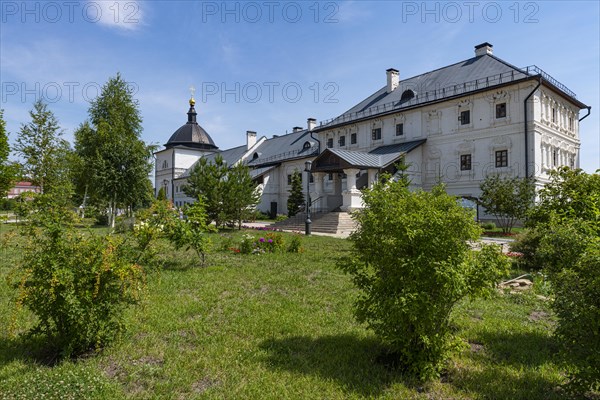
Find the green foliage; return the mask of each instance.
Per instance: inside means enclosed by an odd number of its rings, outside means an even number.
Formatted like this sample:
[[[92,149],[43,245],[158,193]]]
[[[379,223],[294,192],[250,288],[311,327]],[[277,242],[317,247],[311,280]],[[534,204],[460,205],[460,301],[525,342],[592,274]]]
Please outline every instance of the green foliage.
[[[5,211],[10,211],[16,208],[16,199],[12,198],[13,199],[4,198],[0,198],[0,210]]]
[[[496,228],[496,224],[492,222],[488,222],[481,224],[481,225],[484,230],[494,230]]]
[[[3,117],[4,110],[0,109],[0,199],[4,197],[8,191],[17,180],[18,168],[17,164],[8,161],[10,150],[8,140],[8,134],[6,131],[6,124]]]
[[[118,74],[104,85],[98,98],[92,101],[89,110],[90,121],[82,123],[75,133],[75,148],[81,164],[80,174],[77,178],[79,193],[87,191],[91,201],[109,210],[109,223],[113,228],[118,207],[129,208],[148,204],[151,197],[151,186],[148,176],[152,169],[151,159],[154,146],[148,146],[140,139],[142,131],[141,118],[138,101],[133,99],[133,90]]]
[[[249,172],[249,168],[242,163],[238,163],[227,171],[225,196],[223,201],[227,220],[238,224],[238,229],[241,229],[242,221],[250,218],[254,215],[255,207],[260,201],[260,194],[256,184],[251,177]]]
[[[204,201],[200,196],[197,201],[187,207],[184,212],[186,219],[174,219],[168,227],[168,237],[177,249],[184,248],[194,250],[204,266],[205,260],[205,256],[209,249],[211,244],[210,239],[207,234],[215,230],[214,227],[209,224]]]
[[[487,212],[493,214],[504,233],[510,233],[516,221],[525,218],[529,210],[533,204],[535,193],[535,181],[531,178],[507,177],[503,178],[496,174],[492,175],[488,175],[484,181],[480,184],[481,194],[479,200],[479,204],[483,206]]]
[[[562,347],[562,351],[569,369],[571,379],[567,386],[570,391],[580,396],[591,390],[600,390],[600,241],[594,222],[580,221],[563,221],[557,218],[541,229],[543,233],[539,246],[538,257],[543,262],[554,292],[555,298],[552,306],[559,320],[555,333]]]
[[[303,205],[304,207],[305,201],[302,186],[302,177],[301,173],[296,169],[292,175],[291,186],[289,193],[290,193],[287,201],[288,217],[295,216],[300,210]]]
[[[211,221],[215,221],[216,226],[219,227],[226,220],[224,199],[226,198],[226,179],[228,167],[221,156],[217,155],[213,162],[208,162],[206,158],[201,158],[194,166],[187,181],[187,185],[184,187],[184,191],[189,197],[196,198],[203,197],[206,205],[206,210],[208,217]]]
[[[339,267],[352,275],[353,283],[362,291],[356,303],[356,314],[358,321],[366,323],[391,349],[409,374],[425,379],[437,376],[450,352],[457,347],[449,326],[450,313],[457,302],[468,296],[486,295],[492,292],[495,284],[506,272],[510,261],[496,248],[484,246],[480,252],[472,252],[467,241],[477,241],[481,231],[470,212],[459,205],[454,197],[448,195],[440,185],[429,192],[410,192],[406,180],[392,181],[384,179],[362,193],[365,208],[354,214],[360,228],[349,237],[353,244],[352,258],[342,261]]]
[[[71,193],[70,158],[71,149],[68,142],[60,138],[62,134],[58,121],[52,112],[41,99],[34,103],[33,108],[30,112],[31,122],[22,125],[16,141],[15,151],[23,158],[22,173],[35,185],[40,186],[42,193],[54,192],[64,197],[65,202]]]
[[[569,368],[570,383],[566,386],[569,391],[578,396],[583,396],[588,390],[600,390],[600,305],[600,175],[588,173],[563,167],[550,173],[550,182],[539,192],[539,204],[531,211],[528,223],[531,227],[525,249],[533,260],[541,265],[548,277],[555,299],[552,305],[558,317],[558,324],[555,334],[560,343],[565,363]]]
[[[563,220],[580,219],[596,224],[596,232],[600,232],[600,173],[588,174],[580,169],[574,170],[567,167],[562,167],[550,172],[550,180],[539,193],[539,202],[530,214],[528,222],[531,226],[549,221],[553,216]]]
[[[248,167],[240,163],[229,168],[221,156],[217,155],[213,162],[208,162],[205,158],[201,158],[194,166],[188,178],[188,184],[184,187],[184,191],[188,196],[196,198],[202,196],[205,200],[206,211],[210,220],[215,222],[218,227],[225,223],[237,224],[240,230],[243,220],[251,217],[254,213],[256,204],[260,201],[260,194],[257,190],[256,184],[251,178]]]
[[[290,240],[286,250],[290,253],[299,253],[303,251],[302,246],[302,241],[300,235],[294,235]]]
[[[522,255],[518,260],[518,267],[528,271],[534,271],[542,269],[542,264],[538,257],[537,252],[542,235],[538,230],[532,229],[526,229],[517,235],[514,240],[509,246],[511,251],[521,253]]]
[[[250,254],[254,251],[255,247],[255,237],[249,234],[244,234],[240,242],[239,252],[243,254]]]
[[[20,278],[14,285],[18,290],[17,305],[27,307],[38,317],[38,323],[29,333],[45,335],[64,357],[76,355],[92,349],[99,349],[114,339],[123,328],[122,315],[126,306],[138,300],[143,286],[144,275],[141,267],[126,260],[123,254],[123,238],[111,236],[101,236],[79,233],[71,227],[69,215],[53,206],[53,200],[42,194],[30,203],[36,204],[36,212],[29,215],[33,221],[23,232],[28,240],[19,266]]]
[[[166,192],[164,187],[161,187],[158,192],[157,195],[157,200],[162,201],[167,200]]]

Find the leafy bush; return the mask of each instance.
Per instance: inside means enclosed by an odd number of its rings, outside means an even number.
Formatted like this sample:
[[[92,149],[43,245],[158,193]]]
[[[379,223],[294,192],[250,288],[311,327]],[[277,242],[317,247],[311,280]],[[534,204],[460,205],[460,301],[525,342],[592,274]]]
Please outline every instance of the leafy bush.
[[[94,348],[98,349],[112,340],[123,329],[122,314],[126,306],[137,301],[143,288],[144,274],[141,267],[128,261],[123,254],[123,238],[111,236],[103,237],[90,234],[85,235],[75,231],[61,213],[48,208],[38,210],[39,218],[24,231],[28,241],[19,270],[21,279],[13,285],[18,289],[17,305],[29,308],[38,317],[38,322],[30,333],[46,335],[63,356],[76,355]]]
[[[485,208],[487,213],[494,215],[499,225],[502,229],[504,233],[510,233],[517,220],[521,219],[525,219],[530,208],[532,207],[535,195],[535,182],[533,178],[501,177],[496,174],[486,176],[488,177],[480,184],[481,194],[478,202]]]
[[[541,239],[541,235],[539,231],[530,229],[526,229],[516,236],[514,241],[510,243],[509,247],[512,253],[513,252],[521,253],[522,255],[518,260],[518,268],[529,271],[536,271],[542,269],[542,264],[537,255],[537,250]]]
[[[566,387],[573,393],[580,396],[589,390],[600,390],[600,240],[593,224],[582,221],[569,221],[557,223],[553,221],[545,227],[545,233],[540,240],[538,257],[544,264],[555,295],[555,300],[552,305],[559,319],[555,334],[561,345],[564,358],[569,369],[571,379]]]
[[[289,242],[287,249],[287,252],[292,253],[299,253],[303,251],[302,248],[302,242],[300,236],[301,235],[294,235]]]
[[[184,247],[193,249],[201,260],[203,265],[205,262],[205,257],[212,243],[206,233],[216,230],[208,222],[208,218],[205,207],[205,203],[202,197],[199,197],[197,201],[187,207],[184,211],[186,219],[182,219],[176,218],[171,220],[168,227],[168,237],[177,249]]]
[[[506,272],[510,263],[497,247],[484,246],[480,252],[472,252],[467,242],[478,240],[481,230],[470,211],[461,207],[452,196],[446,194],[442,186],[435,187],[432,192],[409,192],[407,181],[378,183],[363,192],[365,208],[354,214],[360,228],[349,237],[353,244],[353,257],[342,261],[339,267],[353,275],[353,282],[362,291],[356,303],[356,317],[361,322],[365,322],[391,349],[408,373],[423,379],[437,376],[457,342],[452,335],[448,321],[454,305],[466,296],[486,295],[492,293],[496,283]]]
[[[580,169],[573,170],[566,166],[550,172],[550,180],[539,193],[539,203],[530,213],[528,220],[530,226],[548,222],[554,216],[564,219],[578,219],[594,223],[596,231],[600,232],[600,173],[588,174]]]
[[[239,249],[241,254],[250,254],[254,251],[255,247],[255,237],[249,234],[244,234],[241,240]]]
[[[481,225],[484,230],[494,230],[496,228],[496,224],[492,222],[488,222],[481,224]]]

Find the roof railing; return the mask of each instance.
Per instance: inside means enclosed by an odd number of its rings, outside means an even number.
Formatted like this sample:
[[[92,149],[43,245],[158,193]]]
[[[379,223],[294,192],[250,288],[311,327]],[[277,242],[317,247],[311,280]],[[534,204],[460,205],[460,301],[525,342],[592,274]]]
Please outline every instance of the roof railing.
[[[367,117],[394,110],[399,110],[416,105],[464,94],[481,89],[495,86],[532,76],[541,75],[543,79],[549,82],[571,97],[576,98],[576,94],[554,78],[536,66],[532,65],[518,70],[513,69],[509,71],[474,80],[448,86],[440,89],[428,91],[421,93],[416,93],[414,97],[405,101],[397,101],[380,104],[355,112],[346,113],[334,118],[328,119],[320,122],[319,126],[333,125],[348,122],[362,118]]]
[[[316,147],[312,152],[304,149],[298,150],[294,150],[286,152],[273,155],[268,157],[262,158],[258,158],[254,160],[249,161],[249,164],[256,166],[267,163],[297,157],[301,155],[304,156],[304,155],[308,156],[316,154],[318,150]],[[306,154],[300,154],[304,152]]]

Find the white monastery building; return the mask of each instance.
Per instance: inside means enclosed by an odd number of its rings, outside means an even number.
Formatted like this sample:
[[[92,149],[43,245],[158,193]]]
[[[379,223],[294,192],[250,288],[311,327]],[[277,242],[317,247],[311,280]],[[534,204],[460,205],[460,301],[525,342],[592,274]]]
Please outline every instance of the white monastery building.
[[[245,145],[226,150],[219,150],[207,132],[197,123],[193,98],[188,113],[188,121],[171,136],[164,149],[156,153],[155,190],[162,188],[177,207],[195,200],[186,197],[182,189],[195,162],[201,157],[213,158],[219,153],[230,166],[240,162],[248,165],[262,192],[260,210],[271,214],[286,213],[292,173],[296,170],[304,172],[306,161],[312,161],[310,185],[313,212],[347,211],[362,207],[360,189],[373,183],[381,172],[397,173],[395,166],[402,158],[409,166],[408,173],[413,187],[428,190],[438,182],[444,182],[449,193],[466,198],[479,197],[479,184],[489,173],[523,177],[532,175],[540,186],[547,182],[549,170],[560,166],[579,167],[579,122],[588,116],[591,108],[580,101],[572,91],[536,66],[519,68],[493,55],[492,44],[483,43],[475,47],[474,57],[417,76],[404,78],[398,70],[391,68],[386,71],[385,85],[340,116],[317,124],[313,118],[308,119],[306,128],[294,127],[292,133],[258,138],[255,132],[247,131]],[[579,111],[587,108],[587,113],[580,119]]]

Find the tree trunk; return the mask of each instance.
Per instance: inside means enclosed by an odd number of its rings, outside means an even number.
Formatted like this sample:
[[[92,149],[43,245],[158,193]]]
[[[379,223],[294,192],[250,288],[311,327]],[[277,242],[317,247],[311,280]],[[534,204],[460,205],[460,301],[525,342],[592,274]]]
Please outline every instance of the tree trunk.
[[[113,230],[115,228],[116,212],[117,212],[116,207],[116,194],[114,194],[111,203],[111,210],[110,225]]]

